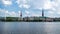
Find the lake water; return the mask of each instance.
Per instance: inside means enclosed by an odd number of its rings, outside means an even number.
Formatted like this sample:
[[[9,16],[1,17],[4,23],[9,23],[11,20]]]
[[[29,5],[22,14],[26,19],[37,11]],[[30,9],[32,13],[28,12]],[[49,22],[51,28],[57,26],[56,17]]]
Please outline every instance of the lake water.
[[[60,22],[0,22],[0,34],[60,34]]]

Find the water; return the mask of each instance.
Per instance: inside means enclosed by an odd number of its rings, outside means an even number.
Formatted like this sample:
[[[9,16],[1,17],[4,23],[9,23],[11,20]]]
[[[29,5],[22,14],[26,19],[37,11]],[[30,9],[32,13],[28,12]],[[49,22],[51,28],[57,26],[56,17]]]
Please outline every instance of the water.
[[[0,22],[0,34],[60,34],[60,22]]]

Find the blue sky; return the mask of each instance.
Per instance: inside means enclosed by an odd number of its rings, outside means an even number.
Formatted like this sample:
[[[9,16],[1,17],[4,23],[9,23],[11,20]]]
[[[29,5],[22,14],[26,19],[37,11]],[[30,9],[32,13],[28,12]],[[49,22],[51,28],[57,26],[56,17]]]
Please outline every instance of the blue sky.
[[[28,17],[35,16],[41,16],[42,9],[44,9],[44,13],[46,17],[60,17],[60,0],[0,0],[0,17],[6,17],[4,16],[10,17],[8,16],[13,17],[19,17],[21,11],[22,11],[23,17],[30,16]]]

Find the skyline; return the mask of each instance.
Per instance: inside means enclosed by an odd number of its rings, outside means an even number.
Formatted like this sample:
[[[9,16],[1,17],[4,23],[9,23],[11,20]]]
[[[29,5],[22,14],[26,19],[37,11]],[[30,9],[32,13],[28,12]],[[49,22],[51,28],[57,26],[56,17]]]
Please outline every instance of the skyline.
[[[30,16],[42,16],[42,8],[44,11],[44,16],[49,17],[60,17],[60,6],[59,8],[60,4],[60,0],[0,0],[0,17],[10,16],[13,17],[19,17],[20,12],[22,11],[22,13],[23,17]]]

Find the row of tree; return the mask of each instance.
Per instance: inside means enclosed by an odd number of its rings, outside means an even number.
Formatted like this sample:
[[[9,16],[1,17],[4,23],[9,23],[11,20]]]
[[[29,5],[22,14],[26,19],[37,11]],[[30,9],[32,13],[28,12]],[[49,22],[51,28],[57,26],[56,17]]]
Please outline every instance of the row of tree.
[[[5,17],[7,18],[3,17],[1,19],[0,17],[0,21],[21,21],[32,22],[44,22],[49,20],[50,19],[52,19],[54,21],[60,21],[60,18],[54,18],[42,17],[27,17],[23,18],[15,17]],[[47,19],[47,18],[48,18],[49,19]]]

